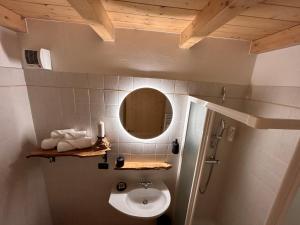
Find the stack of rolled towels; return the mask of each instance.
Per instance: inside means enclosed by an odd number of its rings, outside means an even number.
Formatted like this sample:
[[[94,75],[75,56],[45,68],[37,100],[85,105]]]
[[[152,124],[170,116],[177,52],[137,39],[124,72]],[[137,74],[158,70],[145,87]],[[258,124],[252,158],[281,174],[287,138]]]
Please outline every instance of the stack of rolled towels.
[[[88,148],[92,146],[92,138],[87,136],[87,131],[78,131],[74,129],[66,129],[62,130],[55,130],[50,133],[50,138],[44,139],[41,143],[41,148],[45,150],[48,150],[56,148],[58,152],[63,152],[72,150],[77,149],[81,149]]]

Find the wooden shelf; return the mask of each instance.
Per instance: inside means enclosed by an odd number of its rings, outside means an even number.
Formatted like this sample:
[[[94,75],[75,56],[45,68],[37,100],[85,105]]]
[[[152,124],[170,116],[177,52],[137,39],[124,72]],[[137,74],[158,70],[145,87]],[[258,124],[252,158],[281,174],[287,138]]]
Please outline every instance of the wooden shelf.
[[[83,158],[88,157],[95,157],[103,155],[105,155],[107,151],[111,150],[110,148],[110,144],[109,140],[105,137],[106,138],[103,138],[101,142],[97,142],[96,145],[99,146],[99,150],[92,147],[84,149],[79,149],[63,152],[59,152],[55,149],[51,150],[44,150],[40,148],[32,151],[31,153],[26,156],[26,158],[37,157],[41,157],[45,158],[54,159],[57,157],[67,157],[67,156]]]
[[[164,162],[125,162],[124,166],[120,168],[114,168],[117,170],[157,170],[164,169],[166,170],[171,168],[172,166],[171,164]]]
[[[39,149],[32,151],[28,156],[27,154],[26,158],[37,157],[49,158],[62,157],[67,157],[67,156],[83,158],[88,157],[95,157],[103,155],[105,155],[106,151],[109,151],[110,149],[99,150],[95,150],[91,148],[87,148],[87,149],[74,150],[63,152],[57,152],[57,150],[47,150]]]

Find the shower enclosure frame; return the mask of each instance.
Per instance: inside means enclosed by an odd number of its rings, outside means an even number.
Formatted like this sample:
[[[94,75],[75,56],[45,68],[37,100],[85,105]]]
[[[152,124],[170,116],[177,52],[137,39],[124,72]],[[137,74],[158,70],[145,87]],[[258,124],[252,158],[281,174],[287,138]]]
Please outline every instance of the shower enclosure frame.
[[[205,163],[207,151],[209,143],[210,135],[212,131],[213,124],[215,113],[221,114],[255,129],[287,129],[300,130],[300,120],[292,119],[285,119],[269,118],[261,117],[246,113],[223,106],[210,102],[192,96],[188,96],[187,109],[184,126],[182,143],[179,160],[177,175],[177,180],[175,194],[178,190],[179,180],[182,163],[183,151],[184,151],[186,135],[187,131],[191,104],[194,103],[198,104],[207,109],[207,115],[204,127],[201,143],[198,149],[198,151],[194,174],[186,213],[185,218],[185,223],[181,225],[190,225],[192,224],[196,201],[199,191],[200,183],[203,172],[203,168]],[[275,207],[275,214],[283,211],[283,208],[279,206],[277,209]],[[272,221],[272,216],[271,214],[268,220]],[[299,178],[300,176],[300,165],[299,167]],[[278,200],[280,205],[281,200],[276,199]],[[271,223],[266,223],[268,225],[273,224]],[[273,215],[274,219],[277,216]],[[300,159],[300,153],[298,153],[299,157]],[[283,186],[282,188],[288,188]],[[175,206],[176,204],[176,198],[175,200]]]
[[[204,131],[202,136],[202,140],[203,140],[199,146],[195,168],[195,173],[193,174],[193,178],[190,195],[187,211],[185,219],[185,225],[191,225],[194,213],[196,202],[197,197],[199,193],[200,183],[201,178],[203,171],[204,163],[206,159],[206,155],[209,143],[210,135],[212,131],[215,114],[214,110],[207,109],[206,119],[204,127]],[[186,116],[185,118],[182,143],[185,143],[186,136],[190,111],[191,105],[192,103],[201,104],[202,100],[189,96],[188,99]],[[182,144],[180,152],[179,162],[177,176],[177,181],[180,176],[180,170],[182,163],[184,144]],[[176,189],[175,193],[177,192],[178,186],[178,181],[176,184]],[[201,138],[199,135],[199,139]],[[176,205],[176,198],[175,203]]]

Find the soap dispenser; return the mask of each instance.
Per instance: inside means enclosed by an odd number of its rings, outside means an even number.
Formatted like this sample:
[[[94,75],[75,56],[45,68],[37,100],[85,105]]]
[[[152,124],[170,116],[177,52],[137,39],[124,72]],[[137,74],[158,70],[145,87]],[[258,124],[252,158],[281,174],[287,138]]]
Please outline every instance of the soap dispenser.
[[[172,142],[172,153],[174,154],[178,154],[179,152],[179,146],[178,139],[174,139],[176,140]]]

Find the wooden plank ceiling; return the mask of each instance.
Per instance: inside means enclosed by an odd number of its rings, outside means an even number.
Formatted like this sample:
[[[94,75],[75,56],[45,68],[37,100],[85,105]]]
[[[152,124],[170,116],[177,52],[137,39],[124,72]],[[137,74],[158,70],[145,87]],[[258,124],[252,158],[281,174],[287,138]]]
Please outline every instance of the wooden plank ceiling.
[[[113,40],[113,28],[122,28],[181,34],[180,46],[187,49],[200,41],[205,37],[226,38],[239,39],[252,41],[252,46],[253,52],[258,53],[270,50],[293,45],[300,43],[299,36],[295,37],[294,32],[299,32],[300,18],[300,0],[226,0],[0,0],[0,5],[25,18],[35,18],[67,22],[87,24],[91,26],[99,35],[104,40]],[[273,42],[275,33],[277,42],[271,47],[266,38],[270,37]],[[99,8],[103,7],[102,11],[93,7],[101,1]],[[283,33],[284,42],[277,43],[281,39],[281,33]],[[268,45],[265,51],[263,46],[266,41]]]

